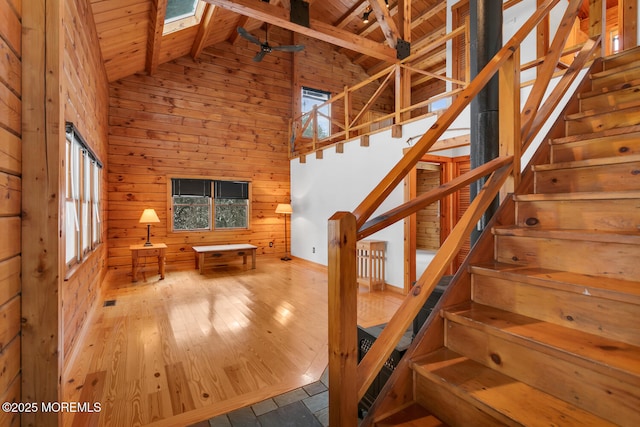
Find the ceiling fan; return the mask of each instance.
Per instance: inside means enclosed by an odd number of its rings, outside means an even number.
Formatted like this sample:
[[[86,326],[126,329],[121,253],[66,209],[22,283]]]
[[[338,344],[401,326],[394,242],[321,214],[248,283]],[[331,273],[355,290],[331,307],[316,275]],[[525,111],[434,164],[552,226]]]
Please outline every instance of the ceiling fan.
[[[294,45],[272,46],[269,45],[267,40],[268,36],[268,29],[265,30],[265,41],[264,43],[254,36],[248,32],[242,27],[237,27],[237,31],[242,37],[255,44],[260,46],[260,50],[253,59],[254,62],[260,62],[268,52],[276,51],[291,52],[296,52],[300,51],[304,49],[304,45]]]

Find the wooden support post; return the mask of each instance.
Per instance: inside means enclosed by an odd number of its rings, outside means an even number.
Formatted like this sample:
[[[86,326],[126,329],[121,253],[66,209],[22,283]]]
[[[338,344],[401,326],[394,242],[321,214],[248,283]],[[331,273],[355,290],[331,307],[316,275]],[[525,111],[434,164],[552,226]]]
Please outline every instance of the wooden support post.
[[[499,70],[499,121],[500,125],[499,132],[499,156],[514,156],[514,166],[511,174],[500,191],[500,201],[502,202],[508,194],[514,192],[520,181],[520,162],[522,143],[521,139],[520,88],[520,50],[519,48],[514,51],[512,56],[503,64]]]
[[[329,421],[331,426],[342,427],[357,427],[357,379],[356,375],[358,362],[357,349],[357,303],[356,224],[355,216],[348,212],[338,212],[329,219],[328,228],[328,279],[329,293],[328,297],[329,339]]]
[[[64,106],[63,91],[64,28],[63,24],[64,1],[23,1],[23,47],[22,64],[24,85],[22,95],[22,149],[24,162],[22,168],[22,313],[21,402],[62,402],[61,382],[63,361],[61,306],[64,269],[64,248],[57,232],[63,223],[59,216],[64,203],[63,191],[64,173],[60,170],[64,157]],[[62,424],[62,412],[31,411],[22,413],[21,425],[54,427]]]
[[[596,52],[596,56],[607,53],[607,37],[605,37],[605,33],[606,1],[600,0],[589,0],[589,37],[593,39],[599,35],[603,35],[600,48],[601,48],[600,52]]]
[[[537,49],[536,52],[537,58],[541,58],[545,56],[549,49],[550,39],[549,24],[549,16],[546,16],[537,27],[536,45]],[[540,7],[544,2],[544,0],[537,0],[537,7]],[[542,63],[538,66],[538,70],[540,70]]]
[[[638,0],[619,0],[618,5],[618,24],[620,40],[620,50],[624,50],[629,49],[637,45],[638,35],[637,36]]]

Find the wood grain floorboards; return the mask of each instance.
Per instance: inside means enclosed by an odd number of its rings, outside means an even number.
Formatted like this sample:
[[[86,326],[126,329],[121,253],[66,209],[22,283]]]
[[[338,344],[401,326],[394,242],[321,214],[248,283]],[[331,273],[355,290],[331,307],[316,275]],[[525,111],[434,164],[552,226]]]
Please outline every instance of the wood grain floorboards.
[[[62,422],[66,427],[85,426],[181,426],[207,419],[317,381],[327,365],[327,274],[325,268],[300,260],[284,262],[274,257],[259,257],[256,270],[233,265],[217,268],[201,276],[196,270],[167,272],[165,280],[161,280],[148,268],[145,279],[133,284],[127,275],[113,271],[108,275],[104,300],[116,300],[115,306],[98,307],[79,350],[64,376],[64,401],[101,402],[102,410],[98,413],[68,414]],[[400,305],[401,295],[386,291],[370,293],[362,288],[358,303],[359,325],[366,327],[386,322]]]

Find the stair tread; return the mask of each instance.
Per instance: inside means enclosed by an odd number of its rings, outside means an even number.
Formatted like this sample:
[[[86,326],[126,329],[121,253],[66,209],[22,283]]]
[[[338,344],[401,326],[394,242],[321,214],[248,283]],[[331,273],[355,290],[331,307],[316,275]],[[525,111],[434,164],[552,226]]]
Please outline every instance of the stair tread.
[[[640,199],[640,191],[622,191],[618,192],[590,192],[568,193],[528,194],[514,195],[513,198],[515,202],[523,201],[562,201],[585,200],[608,200],[631,199]]]
[[[632,70],[633,69],[638,68],[640,73],[640,65],[636,62],[629,62],[631,63],[624,64],[617,67],[591,74],[590,76],[591,80],[595,80],[600,78],[609,76],[624,71]]]
[[[492,231],[494,235],[529,237],[570,240],[610,243],[635,244],[640,245],[640,229],[635,233],[604,230],[587,230],[547,229],[516,226],[515,225],[494,227]]]
[[[635,88],[640,87],[640,79],[633,80],[633,81],[617,84],[611,87],[603,88],[607,90],[596,90],[577,94],[578,99],[583,100],[607,94],[611,94],[616,92],[628,90]]]
[[[505,375],[475,362],[448,349],[442,348],[412,364],[415,372],[441,385],[449,388],[458,396],[487,411],[500,421],[508,421],[530,426],[545,426],[554,425],[573,426],[596,425],[607,426],[612,424],[605,420]]]
[[[601,108],[595,109],[585,109],[579,112],[566,115],[564,120],[575,120],[584,118],[593,117],[600,115],[610,114],[616,112],[627,110],[636,110],[640,109],[640,97],[637,99],[623,103],[618,103],[612,106],[606,106]],[[618,91],[624,90],[628,90],[631,88],[625,88]]]
[[[412,403],[412,404],[399,410],[395,413],[375,423],[376,427],[447,427],[447,425],[429,412],[427,409],[416,403]]]
[[[615,83],[610,86],[605,86],[601,88],[592,90],[587,92],[581,92],[580,97],[584,99],[594,96],[600,95],[606,93],[613,92],[631,86],[640,84],[640,79],[634,79],[632,80],[623,82],[619,82]]]
[[[640,155],[628,155],[630,156],[618,157],[610,157],[591,159],[550,164],[532,165],[532,171],[542,171],[577,168],[584,167],[602,166],[607,165],[640,162]]]
[[[592,139],[607,138],[605,137],[619,136],[636,133],[640,133],[640,125],[632,125],[634,126],[629,126],[614,128],[596,132],[586,133],[551,139],[550,144],[554,145],[570,143]]]
[[[480,329],[487,333],[516,341],[558,358],[561,358],[616,377],[624,381],[640,386],[640,347],[573,329],[481,304],[469,302],[445,311],[444,316],[449,320]]]
[[[474,265],[469,268],[471,273],[508,279],[538,286],[548,287],[574,293],[612,300],[632,303],[640,305],[640,287],[639,282],[622,280],[599,276],[593,276],[577,273],[540,268],[490,261],[490,262]]]

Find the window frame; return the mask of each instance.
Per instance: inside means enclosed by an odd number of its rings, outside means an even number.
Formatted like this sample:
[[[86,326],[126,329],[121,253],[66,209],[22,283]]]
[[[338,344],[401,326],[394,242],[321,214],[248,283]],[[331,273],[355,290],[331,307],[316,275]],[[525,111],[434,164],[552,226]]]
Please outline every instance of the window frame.
[[[331,120],[332,114],[331,104],[332,92],[304,85],[300,85],[300,109],[303,119],[301,123],[303,128],[305,124],[304,116],[313,110],[313,106],[309,111],[305,111],[304,101],[305,97],[305,91],[314,92],[320,95],[326,96],[326,100],[320,104],[328,103],[321,109],[327,108],[326,112],[321,113],[327,117],[320,116],[318,122],[327,120],[327,135],[325,136],[318,135],[318,139],[330,138],[332,134],[332,124]],[[314,132],[311,124],[301,135],[303,138],[312,139]],[[309,113],[309,119],[312,117]],[[311,134],[307,134],[310,130]]]
[[[163,27],[163,36],[194,26],[200,23],[203,15],[206,4],[203,0],[198,0],[196,6],[195,10],[193,15],[181,16],[174,17],[167,20],[165,15]]]
[[[65,173],[63,218],[65,218],[64,229],[64,258],[68,276],[71,269],[83,263],[98,247],[102,242],[102,223],[100,215],[101,205],[102,173],[103,165],[74,125],[69,121],[65,125],[65,156],[64,167]],[[70,250],[74,250],[70,256]]]
[[[167,202],[168,222],[167,220],[168,233],[174,233],[178,234],[187,233],[210,233],[246,231],[250,230],[251,226],[252,202],[251,204],[253,183],[250,179],[242,178],[233,178],[227,177],[223,178],[207,176],[175,175],[167,176]],[[191,229],[176,229],[174,223],[175,210],[173,182],[180,179],[187,180],[196,180],[209,181],[210,189],[210,194],[208,202],[209,203],[208,216],[209,228]],[[247,184],[247,195],[241,200],[246,200],[246,227],[216,227],[216,206],[215,199],[221,199],[227,200],[230,198],[220,198],[216,197],[217,192],[216,187],[216,182],[239,182]]]

